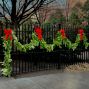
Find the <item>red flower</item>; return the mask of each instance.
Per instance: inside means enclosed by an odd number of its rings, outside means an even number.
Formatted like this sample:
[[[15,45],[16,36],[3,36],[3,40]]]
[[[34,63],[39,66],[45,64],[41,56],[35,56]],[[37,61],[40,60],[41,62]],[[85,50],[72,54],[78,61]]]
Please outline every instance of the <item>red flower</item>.
[[[59,32],[61,33],[62,37],[62,39],[66,38],[65,31],[64,29],[60,29]]]
[[[35,27],[35,32],[39,40],[42,40],[42,29],[39,27]]]
[[[12,29],[4,29],[5,39],[6,40],[10,39],[11,41],[12,39]]]
[[[79,29],[78,33],[80,36],[80,40],[83,40],[84,30],[83,29]]]
[[[84,32],[84,30],[83,29],[79,29],[78,33],[81,34],[85,33]]]

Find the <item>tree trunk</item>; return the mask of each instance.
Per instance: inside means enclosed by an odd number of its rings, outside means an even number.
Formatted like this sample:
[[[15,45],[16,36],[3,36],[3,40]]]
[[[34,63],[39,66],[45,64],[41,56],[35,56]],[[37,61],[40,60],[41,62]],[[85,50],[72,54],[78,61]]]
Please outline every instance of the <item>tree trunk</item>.
[[[12,0],[12,9],[11,13],[12,11],[11,16],[11,20],[14,25],[16,22],[17,17],[16,16],[16,4],[17,0]]]

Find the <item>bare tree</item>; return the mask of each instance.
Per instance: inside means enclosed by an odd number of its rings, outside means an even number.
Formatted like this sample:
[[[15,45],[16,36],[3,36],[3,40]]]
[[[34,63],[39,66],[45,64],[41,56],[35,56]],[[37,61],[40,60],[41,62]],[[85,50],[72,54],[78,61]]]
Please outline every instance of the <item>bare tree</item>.
[[[49,6],[48,8],[48,5],[46,5],[44,6],[38,10],[35,14],[37,20],[39,24],[40,25],[45,22],[45,21],[47,18],[47,17],[51,10]]]
[[[64,9],[66,8],[66,12],[67,12],[67,9],[68,9],[66,3],[68,2],[66,0],[52,0],[50,1],[51,2],[43,6],[42,8],[41,8],[37,11],[36,12],[35,15],[36,15],[37,20],[40,25],[41,23],[45,22],[47,20],[48,21],[50,16],[54,14],[54,12],[59,11],[60,12],[61,9],[62,13],[64,13],[65,10]],[[58,14],[57,15],[55,14],[55,17],[57,17],[58,16]],[[58,13],[61,14],[61,13]],[[60,15],[59,16],[60,16]]]
[[[12,21],[10,22],[14,24],[14,25],[18,24],[22,24],[24,22],[32,15],[41,7],[45,4],[50,3],[51,0],[1,0],[0,7],[0,16],[5,18],[6,19]],[[9,18],[11,19],[8,19]]]

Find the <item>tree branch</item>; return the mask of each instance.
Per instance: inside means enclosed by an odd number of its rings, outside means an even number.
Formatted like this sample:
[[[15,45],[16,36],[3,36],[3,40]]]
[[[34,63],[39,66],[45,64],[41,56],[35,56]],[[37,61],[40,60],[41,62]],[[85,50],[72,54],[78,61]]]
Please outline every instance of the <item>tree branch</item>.
[[[23,17],[21,14],[19,17],[20,18],[19,21],[20,23],[21,19],[29,18],[28,17],[37,10],[40,8],[38,7],[42,7],[41,6],[44,2],[44,0],[41,0],[37,6],[30,12],[27,14],[25,13],[27,12],[23,13]],[[25,14],[25,15],[24,16],[24,14]]]
[[[26,0],[24,2],[24,3],[17,12],[17,17],[23,9],[26,4],[26,6],[27,8],[29,4],[35,0],[29,0],[28,4]]]

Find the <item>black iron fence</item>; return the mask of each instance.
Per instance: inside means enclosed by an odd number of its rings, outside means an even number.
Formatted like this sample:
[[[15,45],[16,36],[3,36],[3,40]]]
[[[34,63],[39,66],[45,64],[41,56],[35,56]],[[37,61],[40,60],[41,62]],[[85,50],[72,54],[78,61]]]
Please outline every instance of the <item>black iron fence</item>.
[[[62,69],[69,65],[76,64],[80,63],[89,62],[89,47],[88,49],[84,49],[82,42],[81,43],[80,46],[75,50],[76,51],[70,50],[64,47],[61,49],[57,47],[55,48],[53,52],[47,52],[43,49],[41,49],[38,47],[37,47],[33,50],[26,52],[28,53],[20,52],[18,51],[15,46],[13,42],[12,49],[12,67],[13,71],[12,74],[14,75],[18,74],[31,72],[33,71],[37,71],[53,69]],[[32,25],[26,24],[27,25],[23,25],[17,29],[16,30],[14,29],[16,35],[20,42],[23,44],[29,43],[31,39],[32,33],[33,31],[34,33],[34,27]],[[43,38],[46,40],[48,44],[52,43],[54,38],[55,38],[57,31],[62,27],[58,26],[53,26],[49,25],[47,26],[42,26],[43,34]],[[75,25],[74,27],[63,27],[61,28],[65,28],[65,32],[66,32],[68,38],[73,42],[75,41],[78,29]],[[89,34],[86,30],[86,34],[89,40]],[[3,31],[2,32],[3,34]],[[3,59],[3,56],[2,57]]]
[[[56,49],[55,51],[48,53],[49,52],[44,52],[42,49],[39,53],[39,51],[26,53],[20,53],[12,54],[13,64],[12,63],[13,69],[13,74],[19,74],[29,72],[39,71],[43,70],[56,69],[64,69],[65,67],[69,65],[73,65],[75,64],[89,62],[89,50],[86,50],[82,49],[74,51],[70,50],[62,49]]]

